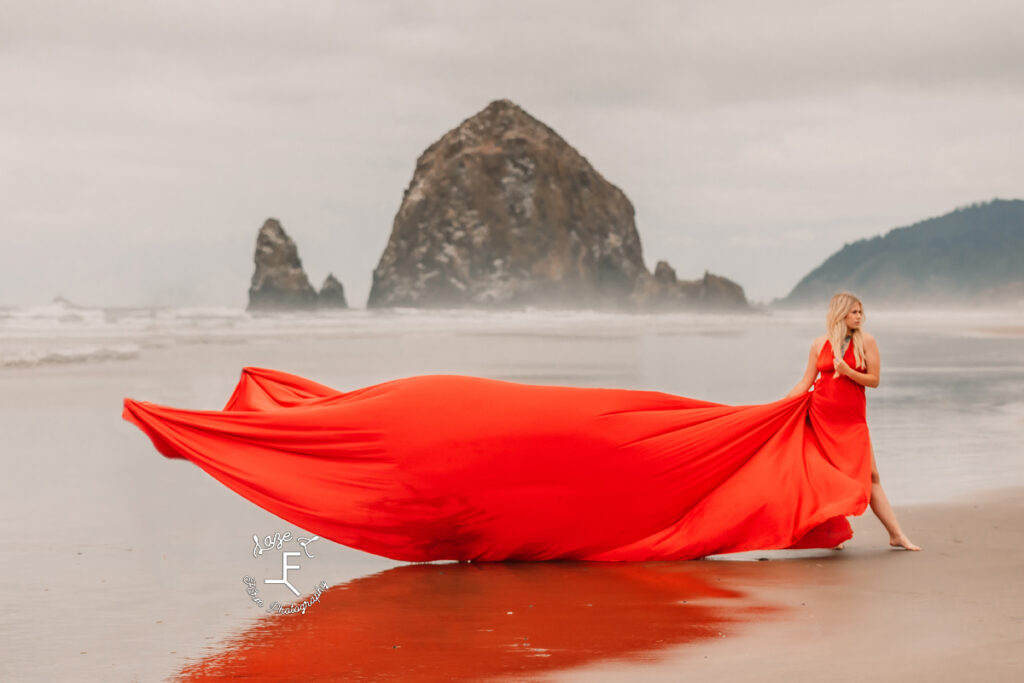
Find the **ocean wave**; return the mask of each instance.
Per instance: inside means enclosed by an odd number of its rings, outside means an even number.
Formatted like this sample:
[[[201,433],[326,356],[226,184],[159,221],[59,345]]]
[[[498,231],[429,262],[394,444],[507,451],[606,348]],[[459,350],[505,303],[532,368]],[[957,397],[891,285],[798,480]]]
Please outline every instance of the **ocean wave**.
[[[693,336],[725,338],[743,335],[753,326],[762,331],[818,326],[820,315],[807,312],[775,312],[752,319],[748,314],[679,312],[625,312],[541,309],[505,310],[447,309],[357,309],[251,313],[240,307],[209,306],[191,307],[83,307],[60,298],[47,305],[0,308],[0,367],[22,367],[138,357],[140,351],[180,345],[261,343],[314,338],[338,340],[388,337],[503,336],[589,340],[630,339],[639,335],[654,338]],[[958,316],[964,324],[950,325],[947,317],[942,318],[944,335],[958,329],[1020,324],[1003,313],[985,311]],[[891,329],[916,328],[936,322],[922,312],[907,322],[907,316],[881,313],[871,318]]]
[[[10,308],[0,311],[0,327],[36,330],[58,328],[64,326],[81,326],[94,327],[105,323],[105,315],[103,309],[88,308],[70,305],[62,302],[55,302],[46,305],[17,308]]]
[[[46,305],[0,310],[0,339],[38,334],[78,337],[90,335],[128,337],[157,332],[172,337],[186,337],[196,333],[252,335],[271,334],[336,334],[483,331],[503,332],[518,329],[594,329],[643,327],[652,324],[695,331],[735,325],[736,314],[656,313],[624,313],[578,310],[535,309],[496,311],[465,309],[356,309],[250,313],[241,308],[221,307],[145,308],[86,308],[60,301]]]
[[[33,367],[52,364],[69,364],[98,361],[117,360],[127,360],[137,358],[141,349],[135,344],[126,345],[91,347],[87,346],[33,351],[29,350],[0,355],[0,366],[9,368],[26,367]]]

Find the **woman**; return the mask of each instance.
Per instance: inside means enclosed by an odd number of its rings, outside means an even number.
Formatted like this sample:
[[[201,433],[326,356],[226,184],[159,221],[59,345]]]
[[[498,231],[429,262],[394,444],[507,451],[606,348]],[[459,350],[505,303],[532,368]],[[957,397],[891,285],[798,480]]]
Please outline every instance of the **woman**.
[[[850,376],[877,383],[877,350],[871,358],[857,324],[849,350],[825,366],[815,391],[807,391],[828,350],[813,355],[806,377],[788,398],[764,405],[728,406],[652,391],[527,385],[475,377],[440,375],[408,377],[344,393],[276,369],[246,368],[224,411],[190,411],[125,399],[123,417],[143,430],[165,457],[189,459],[235,492],[304,530],[354,548],[400,560],[679,560],[755,549],[837,547],[853,535],[846,516],[862,514],[870,501],[901,547],[914,548],[896,525],[880,487],[872,481],[872,455],[864,414],[863,387]]]
[[[826,321],[827,335],[816,338],[812,344],[805,374],[787,397],[796,397],[809,391],[813,384],[819,409],[835,410],[842,414],[834,416],[835,420],[849,419],[864,424],[866,432],[864,387],[878,387],[880,375],[880,355],[875,338],[861,329],[864,316],[862,302],[850,292],[839,292],[831,298]],[[870,507],[890,534],[890,545],[916,551],[921,549],[911,542],[901,529],[881,484],[872,449],[871,454],[871,486]],[[853,367],[845,359],[852,354]]]

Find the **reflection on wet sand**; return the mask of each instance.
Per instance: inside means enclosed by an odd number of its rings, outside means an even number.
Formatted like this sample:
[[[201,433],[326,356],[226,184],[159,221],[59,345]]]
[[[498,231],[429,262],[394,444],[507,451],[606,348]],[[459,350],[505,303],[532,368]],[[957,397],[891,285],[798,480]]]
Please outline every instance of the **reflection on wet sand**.
[[[713,563],[570,563],[425,564],[405,565],[331,588],[303,615],[270,615],[179,673],[182,681],[230,677],[278,680],[472,680],[507,675],[518,676],[550,672],[609,658],[643,658],[671,646],[718,637],[729,625],[775,609],[752,605],[741,593],[724,587]]]

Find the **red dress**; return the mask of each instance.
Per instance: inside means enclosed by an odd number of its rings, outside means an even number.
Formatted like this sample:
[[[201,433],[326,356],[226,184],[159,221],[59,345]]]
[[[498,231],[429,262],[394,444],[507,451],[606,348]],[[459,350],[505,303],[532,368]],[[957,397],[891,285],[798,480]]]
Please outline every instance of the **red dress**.
[[[304,530],[354,548],[400,560],[669,560],[756,549],[834,546],[853,535],[844,516],[862,514],[870,496],[871,455],[863,388],[845,377],[833,378],[830,346],[826,342],[818,361],[821,377],[807,394],[762,405],[727,406],[651,391],[528,385],[475,377],[443,375],[416,376],[343,392],[274,369],[246,368],[224,411],[189,411],[125,399],[123,417],[141,428],[165,457],[189,459],[235,492]]]

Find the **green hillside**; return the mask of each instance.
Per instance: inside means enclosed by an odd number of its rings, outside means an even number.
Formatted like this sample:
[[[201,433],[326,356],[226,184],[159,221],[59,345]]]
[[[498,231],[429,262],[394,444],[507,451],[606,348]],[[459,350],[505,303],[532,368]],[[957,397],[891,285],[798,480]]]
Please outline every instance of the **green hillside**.
[[[821,305],[835,292],[846,288],[864,298],[866,305],[889,304],[904,306],[944,304],[957,305],[1009,304],[1024,301],[1024,200],[997,200],[961,207],[948,214],[892,230],[886,234],[845,245],[802,279],[788,296],[773,303],[784,306]]]

